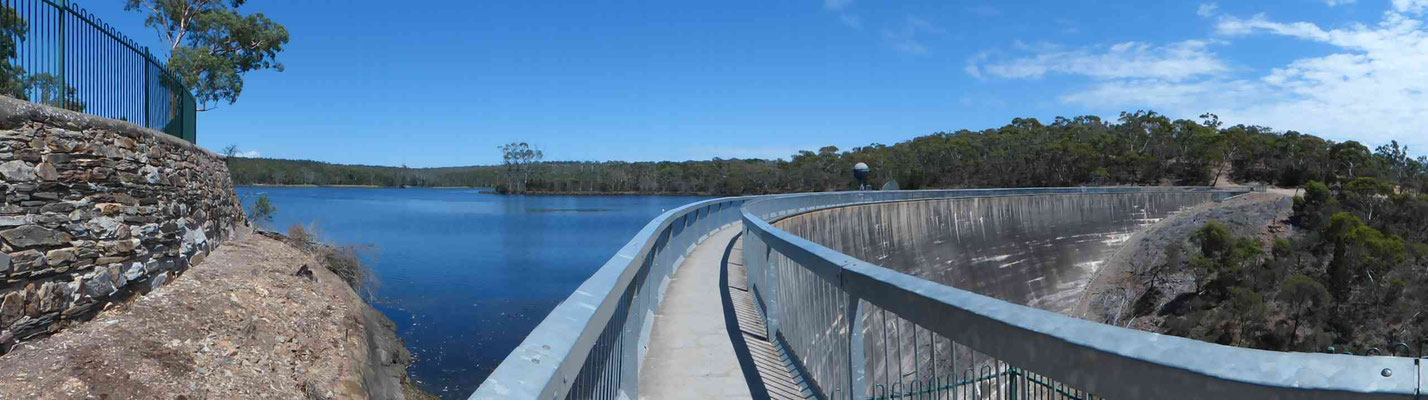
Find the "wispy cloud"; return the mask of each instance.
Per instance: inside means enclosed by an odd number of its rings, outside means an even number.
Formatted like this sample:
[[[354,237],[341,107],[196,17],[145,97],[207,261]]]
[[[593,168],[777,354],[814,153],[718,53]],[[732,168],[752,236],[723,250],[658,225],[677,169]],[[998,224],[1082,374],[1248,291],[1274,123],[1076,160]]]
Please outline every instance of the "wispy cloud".
[[[885,42],[895,50],[907,54],[924,54],[928,52],[929,48],[922,39],[927,35],[940,35],[947,32],[926,19],[913,16],[907,16],[899,27],[890,29],[883,29],[882,35]]]
[[[968,71],[971,75],[1011,79],[1035,79],[1054,74],[1091,79],[1091,85],[1059,96],[1062,102],[1108,111],[1131,108],[1153,108],[1171,115],[1192,116],[1211,111],[1228,121],[1257,124],[1379,144],[1394,139],[1419,149],[1428,148],[1428,137],[1422,129],[1428,125],[1428,76],[1420,67],[1428,64],[1428,29],[1419,17],[1428,7],[1428,0],[1395,1],[1378,22],[1327,28],[1309,22],[1279,21],[1261,13],[1247,18],[1217,14],[1212,8],[1200,14],[1214,17],[1215,40],[1190,40],[1163,45],[1130,42],[1103,48],[1046,51],[1018,59],[988,62],[986,57],[970,59]],[[1266,70],[1234,69],[1207,49],[1209,43],[1233,44],[1227,41],[1251,35],[1264,35],[1326,45],[1331,49],[1320,55],[1300,58]]]
[[[1416,14],[1420,14],[1427,10],[1428,10],[1428,0],[1392,0],[1392,6],[1395,11]]]
[[[975,77],[987,76],[1014,79],[1039,79],[1049,75],[1075,75],[1104,80],[1115,79],[1140,79],[1147,78],[1171,81],[1182,81],[1188,79],[1227,72],[1230,68],[1209,49],[1209,41],[1188,40],[1166,45],[1154,45],[1142,42],[1127,42],[1106,46],[1071,49],[1062,49],[1054,45],[1044,44],[1034,46],[1018,43],[1019,48],[1033,51],[1032,55],[1005,60],[989,61],[989,54],[983,53],[971,60],[965,70]]]
[[[247,151],[245,152],[239,152],[234,155],[245,158],[253,158],[260,157],[261,153],[257,151]]]
[[[849,27],[856,29],[862,29],[862,20],[857,14],[853,13],[848,9],[853,5],[853,0],[824,0],[824,9],[833,12],[837,14],[840,22]]]
[[[1218,9],[1218,3],[1201,3],[1197,9],[1197,15],[1204,17],[1210,17],[1215,15]]]

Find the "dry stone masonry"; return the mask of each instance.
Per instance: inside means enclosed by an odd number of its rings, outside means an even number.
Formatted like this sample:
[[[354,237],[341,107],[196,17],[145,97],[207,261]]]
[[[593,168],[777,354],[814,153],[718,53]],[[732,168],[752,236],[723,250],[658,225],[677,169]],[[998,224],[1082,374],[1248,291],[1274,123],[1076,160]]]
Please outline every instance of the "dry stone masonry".
[[[17,341],[53,332],[73,321],[87,319],[106,304],[154,289],[198,262],[222,240],[247,223],[222,157],[177,138],[131,124],[0,97],[0,188],[5,196],[0,208],[0,336],[0,352]]]

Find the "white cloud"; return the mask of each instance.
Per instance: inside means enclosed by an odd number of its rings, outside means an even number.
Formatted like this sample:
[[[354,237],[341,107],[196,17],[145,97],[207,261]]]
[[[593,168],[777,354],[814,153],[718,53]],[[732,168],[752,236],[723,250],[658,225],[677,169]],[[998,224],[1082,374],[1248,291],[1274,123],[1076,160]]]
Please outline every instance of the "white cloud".
[[[984,53],[970,61],[967,71],[975,77],[987,76],[1016,79],[1038,79],[1050,74],[1077,75],[1100,79],[1129,79],[1152,78],[1170,81],[1178,81],[1226,72],[1230,69],[1209,50],[1209,41],[1190,40],[1166,45],[1158,46],[1140,42],[1127,42],[1106,46],[1066,50],[1049,45],[1034,46],[1018,43],[1017,47],[1031,51],[1035,54],[1029,56],[977,65],[986,62],[988,56]]]
[[[1358,0],[1324,0],[1325,4],[1330,7],[1334,7],[1339,5],[1354,4]]]
[[[1420,149],[1428,149],[1428,74],[1421,67],[1428,64],[1428,33],[1423,22],[1400,12],[1414,12],[1413,5],[1396,3],[1375,25],[1355,24],[1330,30],[1308,22],[1276,22],[1261,14],[1250,18],[1220,17],[1216,24],[1216,33],[1230,37],[1249,35],[1269,35],[1333,46],[1326,54],[1294,60],[1281,66],[1233,78],[1227,74],[1118,74],[1102,72],[1120,70],[1109,66],[1079,69],[1051,66],[1041,73],[1058,72],[1082,75],[1096,80],[1089,89],[1062,95],[1061,101],[1107,111],[1135,108],[1153,108],[1166,114],[1184,117],[1212,111],[1230,123],[1251,123],[1321,135],[1340,140],[1352,139],[1379,145],[1393,139]],[[1036,72],[995,74],[990,66],[981,68],[982,74],[1009,77],[1037,77]]]
[[[1392,4],[1394,11],[1418,14],[1424,13],[1423,12],[1428,9],[1428,0],[1393,0]]]
[[[1215,26],[1216,32],[1222,35],[1246,35],[1258,33],[1270,33],[1310,40],[1323,41],[1328,38],[1328,33],[1314,24],[1305,22],[1287,23],[1272,22],[1263,14],[1258,14],[1248,19],[1242,19],[1230,16],[1221,17]]]
[[[897,29],[883,29],[882,34],[884,41],[897,51],[909,54],[926,54],[929,49],[922,39],[926,34],[939,35],[947,32],[927,20],[909,15]]]
[[[245,152],[239,152],[234,155],[245,158],[253,158],[260,157],[261,153],[257,151],[247,151]]]
[[[1204,17],[1210,17],[1216,14],[1218,7],[1218,3],[1203,3],[1198,7],[1197,11],[1197,15]]]

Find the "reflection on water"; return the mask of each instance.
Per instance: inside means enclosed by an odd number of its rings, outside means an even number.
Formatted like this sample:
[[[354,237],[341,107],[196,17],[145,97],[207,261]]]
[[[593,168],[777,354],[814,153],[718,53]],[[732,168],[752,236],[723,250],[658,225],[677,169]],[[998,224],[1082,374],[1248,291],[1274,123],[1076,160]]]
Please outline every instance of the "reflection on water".
[[[397,323],[399,334],[418,359],[411,372],[424,388],[445,398],[465,398],[555,305],[571,293],[649,221],[666,210],[701,199],[694,197],[616,196],[510,196],[479,194],[475,189],[396,189],[238,187],[239,194],[249,206],[259,193],[266,194],[279,209],[271,225],[284,231],[290,224],[316,222],[330,241],[354,244],[374,244],[379,249],[368,258],[378,279],[375,306]]]

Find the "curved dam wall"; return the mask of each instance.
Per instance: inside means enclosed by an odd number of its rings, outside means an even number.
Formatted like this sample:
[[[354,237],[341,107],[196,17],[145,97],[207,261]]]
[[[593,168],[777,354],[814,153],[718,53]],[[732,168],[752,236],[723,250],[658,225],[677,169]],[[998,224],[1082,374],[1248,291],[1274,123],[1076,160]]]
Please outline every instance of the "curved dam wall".
[[[940,283],[1011,302],[1063,313],[1075,307],[1079,295],[1098,269],[1139,230],[1183,208],[1212,201],[1216,195],[1208,192],[1151,191],[1132,193],[1032,195],[943,199],[867,204],[812,212],[785,218],[774,226],[867,262]]]
[[[172,136],[131,124],[0,97],[0,186],[5,196],[0,208],[0,326],[0,350],[7,350],[13,342],[56,331],[71,321],[87,319],[106,304],[158,287],[200,260],[221,241],[247,222],[222,157]]]
[[[1177,211],[1225,196],[1208,191],[1153,190],[1103,194],[1053,194],[950,198],[865,204],[828,209],[791,216],[772,225],[855,258],[914,276],[1010,302],[1062,313],[1072,310],[1096,271],[1140,230]],[[861,322],[868,396],[911,388],[936,386],[957,380],[982,383],[959,389],[997,393],[1008,389],[1002,379],[1009,365],[912,324],[894,313],[886,313],[864,301]],[[842,367],[814,355],[813,349],[794,349],[806,357],[806,368],[813,372]],[[809,296],[804,290],[793,286],[784,296]]]

